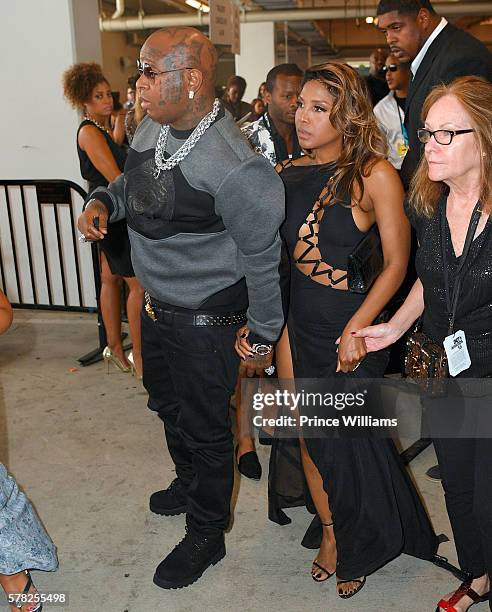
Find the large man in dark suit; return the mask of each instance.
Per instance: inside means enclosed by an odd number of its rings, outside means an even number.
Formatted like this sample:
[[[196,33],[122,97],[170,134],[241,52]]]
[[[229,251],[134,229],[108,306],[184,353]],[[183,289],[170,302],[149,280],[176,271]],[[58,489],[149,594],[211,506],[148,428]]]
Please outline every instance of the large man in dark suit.
[[[424,101],[433,87],[442,82],[447,83],[460,76],[474,75],[483,77],[492,81],[492,55],[482,43],[467,33],[450,24],[436,13],[428,0],[380,0],[377,9],[377,26],[385,35],[391,54],[395,55],[401,63],[411,62],[411,69],[413,76],[406,101],[405,124],[408,134],[409,148],[401,169],[401,177],[406,189],[419,163],[423,148],[417,137],[417,129],[422,126],[420,114]]]

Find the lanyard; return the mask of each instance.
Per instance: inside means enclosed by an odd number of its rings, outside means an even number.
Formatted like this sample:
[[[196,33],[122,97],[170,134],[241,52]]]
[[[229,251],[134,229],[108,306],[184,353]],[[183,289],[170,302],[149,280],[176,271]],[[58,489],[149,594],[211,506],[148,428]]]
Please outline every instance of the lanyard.
[[[396,99],[397,98],[394,98],[397,109],[398,116],[403,139],[406,147],[407,146],[408,148],[408,136],[406,128],[402,120],[401,114],[401,110]]]
[[[448,335],[453,334],[454,328],[454,324],[459,296],[461,288],[461,283],[463,275],[464,265],[469,254],[470,248],[481,216],[480,201],[475,206],[469,224],[462,253],[459,259],[459,263],[456,272],[455,280],[452,295],[450,293],[448,263],[446,249],[446,214],[447,200],[440,208],[441,242],[441,250],[443,265],[446,303],[449,321]]]

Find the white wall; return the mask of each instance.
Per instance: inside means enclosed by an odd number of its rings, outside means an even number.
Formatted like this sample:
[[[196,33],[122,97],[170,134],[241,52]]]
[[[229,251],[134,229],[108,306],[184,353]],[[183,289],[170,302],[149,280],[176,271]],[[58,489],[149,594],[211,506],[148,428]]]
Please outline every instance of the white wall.
[[[76,146],[76,133],[80,118],[64,99],[61,80],[63,71],[76,61],[93,60],[101,63],[101,47],[98,23],[98,0],[0,0],[0,71],[3,85],[0,97],[0,179],[68,179],[85,187],[80,172]],[[18,295],[15,285],[13,245],[10,240],[5,191],[0,193],[0,249],[5,275],[5,289],[11,301],[33,302],[33,296],[26,250],[27,239],[18,188],[9,188],[10,207],[22,295]],[[26,196],[27,221],[39,296],[45,304],[44,284],[48,275],[54,283],[54,303],[60,303],[59,289],[60,271],[57,259],[53,210],[50,204],[43,207],[48,253],[48,271],[42,266],[43,258],[39,236],[39,225],[35,195],[31,187]],[[69,303],[74,304],[73,294],[76,289],[76,279],[68,247],[68,239],[74,231],[65,206],[60,211],[60,229],[66,269]],[[76,243],[82,263],[82,288],[85,305],[95,305],[90,248]],[[76,197],[75,214],[81,209],[81,199]]]
[[[272,22],[260,23],[240,23],[241,47],[241,55],[236,55],[236,74],[246,79],[247,83],[247,88],[243,100],[248,103],[257,96],[259,85],[264,81],[269,70],[275,66],[275,24]]]
[[[2,119],[0,142],[0,178],[18,179],[45,178],[62,178],[81,183],[75,140],[79,117],[63,99],[61,80],[63,71],[75,61],[92,59],[101,62],[101,51],[97,17],[98,13],[97,0],[17,0],[13,2],[1,1],[0,6],[0,21],[3,25],[0,40],[0,60],[3,85],[0,100],[0,115]]]

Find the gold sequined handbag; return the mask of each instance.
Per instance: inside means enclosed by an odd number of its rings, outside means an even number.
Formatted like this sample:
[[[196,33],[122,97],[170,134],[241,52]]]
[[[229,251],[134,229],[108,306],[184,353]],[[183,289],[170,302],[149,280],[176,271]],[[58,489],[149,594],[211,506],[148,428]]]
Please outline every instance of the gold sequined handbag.
[[[448,377],[448,368],[447,359],[444,348],[430,338],[424,333],[417,328],[407,339],[404,358],[404,372],[407,377],[418,380],[433,379],[442,379]]]

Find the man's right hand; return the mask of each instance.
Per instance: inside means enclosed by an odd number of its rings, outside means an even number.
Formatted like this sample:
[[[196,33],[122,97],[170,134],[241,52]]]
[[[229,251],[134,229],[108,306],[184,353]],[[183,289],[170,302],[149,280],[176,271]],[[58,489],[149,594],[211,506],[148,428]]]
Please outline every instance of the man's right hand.
[[[80,216],[77,223],[79,231],[83,234],[88,241],[95,241],[103,239],[107,233],[108,211],[105,205],[98,200],[94,199],[89,201],[89,203],[82,214]],[[97,228],[94,221],[97,217],[99,221]]]

